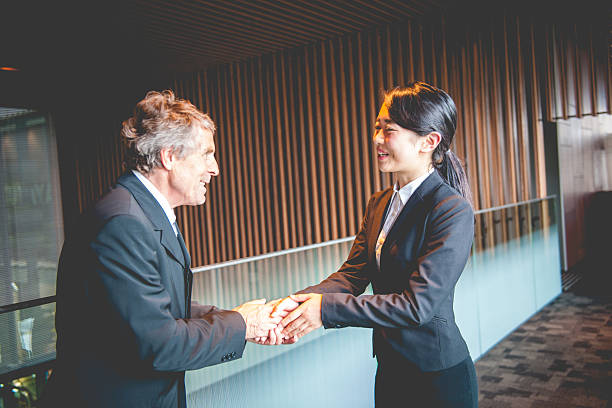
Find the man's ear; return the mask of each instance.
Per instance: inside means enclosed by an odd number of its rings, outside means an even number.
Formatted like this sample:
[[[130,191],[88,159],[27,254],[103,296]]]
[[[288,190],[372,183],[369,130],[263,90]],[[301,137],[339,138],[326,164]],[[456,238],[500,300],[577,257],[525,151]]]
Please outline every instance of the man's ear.
[[[175,158],[175,156],[172,150],[168,148],[164,148],[160,150],[160,158],[162,166],[167,170],[170,171],[173,169]]]
[[[421,144],[420,151],[426,153],[433,152],[441,141],[442,137],[440,133],[436,132],[431,132],[425,136],[420,138]]]

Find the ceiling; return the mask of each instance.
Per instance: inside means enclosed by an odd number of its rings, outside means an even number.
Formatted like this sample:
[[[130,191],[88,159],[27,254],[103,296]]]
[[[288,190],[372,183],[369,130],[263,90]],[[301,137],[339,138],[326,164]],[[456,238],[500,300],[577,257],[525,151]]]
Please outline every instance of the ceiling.
[[[449,0],[343,0],[325,1],[315,0],[256,0],[209,1],[130,0],[122,5],[121,23],[137,36],[143,44],[156,48],[149,51],[167,59],[167,63],[179,67],[200,67],[235,61],[294,47],[363,30],[372,27],[422,17],[428,14],[440,12]]]
[[[129,94],[125,99],[131,101],[132,95],[141,95],[143,89],[168,87],[169,73],[194,72],[214,65],[237,61],[373,28],[410,20],[426,22],[428,18],[444,14],[462,21],[462,16],[471,16],[472,23],[478,24],[477,15],[508,5],[529,13],[540,7],[543,16],[562,8],[552,0],[540,0],[536,3],[526,0],[222,0],[66,0],[36,2],[14,0],[2,2],[0,6],[0,67],[13,67],[19,71],[0,71],[0,104],[26,107],[39,100],[53,105],[59,96],[68,104],[84,95],[115,100],[118,93]],[[586,11],[593,0],[583,0],[578,7]]]
[[[373,27],[439,13],[454,1],[450,0],[236,0],[219,1],[203,0],[107,0],[98,2],[14,2],[1,6],[2,53],[0,57],[0,66],[14,66],[20,69],[62,71],[83,67],[87,62],[96,66],[142,66],[165,71],[192,71],[208,66],[240,60],[339,36]]]

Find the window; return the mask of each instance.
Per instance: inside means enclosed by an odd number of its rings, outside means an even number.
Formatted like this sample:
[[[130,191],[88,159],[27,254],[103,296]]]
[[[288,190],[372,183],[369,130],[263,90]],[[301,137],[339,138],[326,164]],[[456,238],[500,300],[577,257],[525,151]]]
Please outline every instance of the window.
[[[63,229],[56,144],[50,116],[36,111],[0,107],[0,375],[55,358],[54,303],[57,263],[63,240]]]

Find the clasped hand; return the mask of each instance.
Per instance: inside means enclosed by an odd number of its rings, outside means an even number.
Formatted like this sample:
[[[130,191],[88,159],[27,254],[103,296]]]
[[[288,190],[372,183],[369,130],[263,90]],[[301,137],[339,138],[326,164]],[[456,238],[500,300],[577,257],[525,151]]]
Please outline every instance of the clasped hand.
[[[292,295],[285,298],[275,300],[266,304],[263,299],[245,304],[252,304],[256,301],[260,309],[258,313],[259,327],[249,330],[249,320],[245,319],[247,323],[247,340],[259,344],[268,345],[291,344],[297,342],[299,338],[322,326],[321,315],[322,294],[306,294]]]

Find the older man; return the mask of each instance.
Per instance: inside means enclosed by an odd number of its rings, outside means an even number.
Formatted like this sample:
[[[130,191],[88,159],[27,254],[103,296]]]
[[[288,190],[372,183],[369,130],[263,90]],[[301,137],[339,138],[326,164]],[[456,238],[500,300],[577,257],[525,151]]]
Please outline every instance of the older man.
[[[116,186],[79,220],[77,229],[67,236],[58,268],[56,329],[58,334],[56,367],[50,380],[46,400],[47,405],[71,407],[182,407],[186,406],[184,372],[240,358],[245,346],[245,340],[264,335],[278,323],[281,317],[270,317],[273,307],[264,300],[248,302],[230,311],[191,302],[191,282],[190,257],[175,221],[174,207],[185,205],[202,205],[206,198],[206,185],[220,172],[215,158],[214,125],[211,119],[186,101],[178,99],[169,91],[148,93],[136,106],[133,116],[123,123],[122,135],[128,146],[127,171],[117,182]]]

